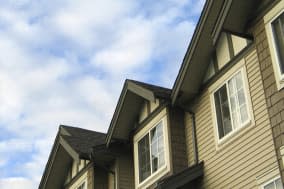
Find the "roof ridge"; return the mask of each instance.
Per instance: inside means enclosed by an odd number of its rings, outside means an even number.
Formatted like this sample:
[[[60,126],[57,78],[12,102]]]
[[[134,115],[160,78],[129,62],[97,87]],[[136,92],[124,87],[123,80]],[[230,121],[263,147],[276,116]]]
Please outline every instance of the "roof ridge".
[[[153,84],[148,83],[136,80],[128,79],[125,80],[135,83],[139,85],[139,84],[146,85],[152,87],[161,88],[162,89],[171,91],[171,89],[169,88],[164,87]]]
[[[66,125],[60,125],[60,128],[64,128],[68,130],[69,129],[77,129],[90,132],[101,134],[105,134],[103,135],[107,134],[105,133],[93,130],[83,128],[79,127],[72,126]]]

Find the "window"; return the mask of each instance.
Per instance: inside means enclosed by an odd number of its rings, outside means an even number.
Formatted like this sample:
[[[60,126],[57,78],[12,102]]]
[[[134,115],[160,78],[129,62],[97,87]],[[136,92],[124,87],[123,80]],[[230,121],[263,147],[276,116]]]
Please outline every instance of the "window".
[[[283,189],[283,186],[280,178],[278,178],[280,177],[276,178],[263,185],[263,187],[261,188],[266,189]]]
[[[169,136],[168,114],[168,108],[165,107],[158,113],[150,119],[147,123],[143,122],[140,128],[142,128],[133,136],[134,152],[134,160],[135,182],[135,188],[138,189],[146,188],[155,183],[159,179],[171,171],[170,154]]]
[[[279,65],[280,72],[283,78],[284,70],[284,11],[280,16],[275,19],[271,24],[272,29],[274,37],[274,41],[277,55],[277,61]]]
[[[158,170],[163,166],[165,165],[164,144],[163,123],[161,120],[157,125],[148,132],[143,138],[138,141],[138,151],[139,173],[139,180],[140,184],[142,182],[152,174],[156,172]]]
[[[242,69],[235,74],[213,93],[215,109],[217,124],[218,134],[219,140],[242,127],[246,125],[250,120],[247,100],[245,90]]]
[[[85,180],[84,182],[80,184],[77,188],[78,189],[86,189],[86,187]]]
[[[267,36],[268,36],[268,42],[272,60],[273,67],[277,84],[278,89],[280,89],[284,87],[284,10],[283,12],[284,6],[284,1],[280,1],[269,13],[266,14],[264,18]]]

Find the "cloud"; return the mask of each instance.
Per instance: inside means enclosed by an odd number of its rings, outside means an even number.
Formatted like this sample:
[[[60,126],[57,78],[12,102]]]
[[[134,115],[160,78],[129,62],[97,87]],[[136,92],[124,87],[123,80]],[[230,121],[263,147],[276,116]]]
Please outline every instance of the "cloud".
[[[118,99],[125,78],[131,78],[169,87],[173,84],[175,78],[194,28],[199,13],[204,1],[178,0],[155,1],[107,0],[103,1],[93,0],[72,1],[68,0],[59,1],[35,0],[23,0],[19,1],[1,1],[0,16],[0,125],[1,132],[0,141],[0,189],[9,184],[9,188],[37,188],[59,125],[60,124],[72,125],[104,132],[106,131]]]
[[[13,178],[8,178],[0,179],[0,188],[7,188],[7,185],[9,189],[19,189],[19,188],[23,189],[27,189],[36,188],[37,187],[37,183],[33,181],[32,181],[29,179],[21,177],[17,177]]]

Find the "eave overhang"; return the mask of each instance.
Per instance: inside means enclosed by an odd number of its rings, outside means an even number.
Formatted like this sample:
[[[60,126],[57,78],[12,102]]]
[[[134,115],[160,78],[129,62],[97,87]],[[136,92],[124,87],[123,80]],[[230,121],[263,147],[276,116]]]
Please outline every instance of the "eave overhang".
[[[106,167],[121,155],[124,154],[131,154],[131,150],[130,145],[117,141],[113,141],[115,142],[111,142],[107,148],[106,145],[102,145],[94,146],[93,148],[92,157],[92,161],[93,161],[95,166]]]
[[[62,188],[65,180],[65,176],[66,176],[69,170],[69,166],[72,162],[72,158],[62,145],[60,143],[60,139],[59,134],[58,134],[49,157],[48,162],[45,168],[39,187],[39,189],[52,188]]]
[[[194,165],[176,174],[166,178],[162,180],[158,183],[158,189],[169,189],[188,188],[192,188],[193,189],[197,187],[191,183],[197,179],[202,177],[204,173],[204,165],[202,161],[201,163]]]
[[[211,57],[214,52],[216,42],[221,32],[225,30],[237,34],[244,36],[252,36],[247,29],[247,24],[250,20],[253,13],[252,8],[257,0],[241,0],[235,1],[227,0],[207,0],[199,20],[184,58],[179,72],[173,87],[172,98],[172,104],[186,104],[198,94],[199,94],[203,79],[206,73]]]
[[[138,119],[138,115],[145,100],[147,100],[151,102],[155,102],[158,97],[156,96],[154,92],[146,88],[141,86],[130,80],[126,80],[123,87],[122,91],[117,104],[114,114],[109,127],[106,138],[106,143],[108,147],[112,139],[125,140],[129,140],[129,134],[133,128],[135,123]]]

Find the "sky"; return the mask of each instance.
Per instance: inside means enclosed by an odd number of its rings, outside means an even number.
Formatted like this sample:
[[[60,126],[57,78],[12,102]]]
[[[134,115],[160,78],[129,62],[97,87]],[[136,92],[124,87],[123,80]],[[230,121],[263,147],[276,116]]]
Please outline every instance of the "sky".
[[[204,0],[112,0],[0,0],[0,147],[0,188],[36,189],[38,186],[53,143],[60,124],[75,126],[102,132],[106,132],[108,127],[124,82],[126,78],[137,80],[170,88],[172,87],[199,17]]]

